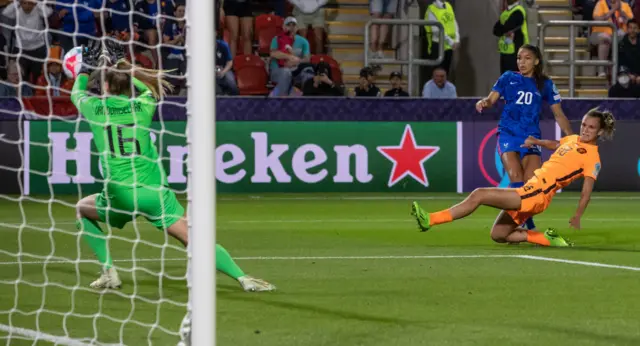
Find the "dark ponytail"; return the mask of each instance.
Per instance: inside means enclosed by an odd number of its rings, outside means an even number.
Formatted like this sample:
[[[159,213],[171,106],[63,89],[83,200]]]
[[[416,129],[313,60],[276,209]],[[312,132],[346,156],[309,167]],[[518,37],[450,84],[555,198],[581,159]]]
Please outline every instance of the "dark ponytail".
[[[544,63],[542,54],[539,48],[537,46],[526,44],[521,47],[521,49],[526,49],[533,53],[535,57],[539,60],[538,64],[534,66],[533,76],[536,82],[536,85],[539,91],[543,90],[545,83],[549,78],[544,72]]]
[[[602,111],[597,108],[593,108],[585,115],[592,117],[600,119],[600,127],[603,131],[603,135],[601,137],[606,140],[612,140],[615,130],[615,119],[612,113],[606,110]]]

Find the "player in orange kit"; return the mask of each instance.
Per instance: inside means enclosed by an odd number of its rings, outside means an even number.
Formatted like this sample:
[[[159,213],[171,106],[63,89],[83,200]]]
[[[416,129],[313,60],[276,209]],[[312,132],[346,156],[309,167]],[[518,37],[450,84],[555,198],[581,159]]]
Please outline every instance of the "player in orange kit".
[[[427,231],[433,226],[466,217],[471,214],[481,205],[502,209],[491,230],[491,236],[494,241],[501,243],[514,243],[527,242],[547,246],[570,246],[571,244],[551,229],[543,233],[524,229],[520,227],[528,218],[544,211],[549,205],[557,190],[561,189],[577,179],[584,177],[583,187],[577,209],[574,215],[569,221],[571,227],[580,229],[580,219],[587,207],[596,180],[601,167],[597,144],[599,138],[612,138],[615,127],[615,119],[610,112],[593,109],[583,117],[579,135],[566,136],[559,141],[538,139],[529,137],[523,146],[528,147],[538,145],[556,152],[547,160],[522,187],[516,189],[508,188],[480,188],[475,190],[462,202],[448,209],[433,213],[427,213],[414,201],[412,205],[412,213],[415,217],[421,231]]]

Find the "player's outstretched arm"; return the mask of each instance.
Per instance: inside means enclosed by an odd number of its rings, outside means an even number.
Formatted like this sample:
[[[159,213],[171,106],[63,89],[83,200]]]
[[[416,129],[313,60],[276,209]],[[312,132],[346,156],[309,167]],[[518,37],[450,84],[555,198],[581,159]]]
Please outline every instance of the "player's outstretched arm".
[[[556,121],[559,126],[567,136],[573,134],[573,132],[571,128],[570,123],[563,111],[560,103],[557,103],[551,106],[551,107],[554,117]]]
[[[72,103],[76,106],[80,113],[86,116],[91,110],[90,104],[94,98],[89,96],[89,93],[87,92],[90,73],[98,66],[98,58],[101,51],[100,44],[96,41],[91,41],[90,46],[82,46],[82,61],[80,70],[72,88],[71,99]]]
[[[476,103],[476,110],[480,113],[485,109],[491,108],[499,99],[500,97],[500,93],[496,91],[491,91],[488,97],[482,99]]]
[[[531,148],[535,146],[540,146],[550,150],[556,150],[559,146],[560,142],[553,140],[548,140],[538,139],[532,136],[529,136],[521,147],[526,148]]]
[[[593,189],[595,183],[595,179],[591,177],[584,177],[583,187],[581,193],[580,200],[579,200],[577,209],[574,215],[569,222],[571,227],[577,229],[581,229],[580,220],[586,209],[590,201],[590,199]]]

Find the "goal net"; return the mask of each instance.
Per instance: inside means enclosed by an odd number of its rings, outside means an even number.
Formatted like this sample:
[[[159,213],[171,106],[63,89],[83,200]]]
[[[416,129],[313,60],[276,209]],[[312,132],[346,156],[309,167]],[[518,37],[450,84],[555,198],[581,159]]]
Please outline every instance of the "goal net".
[[[175,86],[171,95],[158,99],[155,117],[148,127],[137,123],[112,130],[119,142],[107,144],[122,157],[131,157],[131,176],[144,175],[133,162],[140,153],[134,142],[137,131],[148,131],[158,154],[156,162],[164,168],[169,188],[174,191],[185,210],[197,196],[190,196],[187,184],[190,149],[187,133],[187,29],[184,1],[144,1],[143,5],[127,0],[48,1],[15,0],[2,9],[0,73],[5,72],[0,85],[0,180],[0,321],[0,345],[83,345],[87,344],[174,345],[179,341],[180,323],[186,312],[189,294],[186,282],[187,253],[183,245],[147,221],[148,215],[137,209],[144,201],[136,200],[134,210],[118,210],[129,222],[121,229],[99,222],[103,235],[94,238],[106,239],[110,257],[122,283],[121,289],[94,289],[89,285],[101,276],[104,266],[78,225],[76,203],[84,198],[101,192],[106,180],[92,126],[107,126],[79,113],[69,97],[74,78],[67,78],[63,69],[65,52],[94,40],[118,40],[126,47],[127,57],[137,67],[172,70],[161,75]],[[127,109],[112,108],[104,102],[103,116],[113,118],[136,107],[131,101]],[[89,91],[100,94],[101,83],[90,84]],[[196,7],[206,2],[194,0]]]

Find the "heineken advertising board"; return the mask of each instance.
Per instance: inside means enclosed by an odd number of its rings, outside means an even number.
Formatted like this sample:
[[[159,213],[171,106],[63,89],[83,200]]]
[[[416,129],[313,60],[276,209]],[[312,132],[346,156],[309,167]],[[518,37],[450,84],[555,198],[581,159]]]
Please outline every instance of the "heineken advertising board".
[[[447,122],[217,122],[216,175],[218,191],[244,193],[285,192],[469,192],[476,188],[492,186],[506,187],[509,182],[496,149],[496,121]],[[1,190],[5,193],[44,194],[87,194],[100,191],[102,184],[101,168],[92,143],[92,135],[86,122],[32,121],[23,123],[23,132],[18,131],[20,122],[7,122],[0,130],[0,145],[6,147],[0,161],[0,175],[6,178]],[[595,187],[600,191],[640,191],[640,154],[635,146],[630,146],[640,130],[640,122],[627,122],[617,130],[614,142],[603,142],[599,148],[603,168]],[[176,190],[185,190],[187,180],[185,122],[153,123],[153,137],[170,184]],[[543,138],[559,138],[560,132],[554,121],[545,119],[540,125]],[[578,181],[565,190],[581,189]],[[549,157],[550,151],[543,151],[543,161]],[[20,187],[19,176],[25,181]],[[21,155],[19,144],[24,144]]]
[[[219,192],[419,192],[448,192],[461,191],[461,183],[458,179],[458,158],[460,150],[457,131],[460,126],[454,122],[218,122],[216,132],[216,167],[215,178]],[[86,122],[33,121],[24,123],[24,133],[29,135],[25,142],[25,194],[84,194],[98,192],[102,185],[101,167],[92,141],[93,135]],[[185,190],[187,180],[185,122],[153,123],[155,142],[169,182],[175,190]]]

